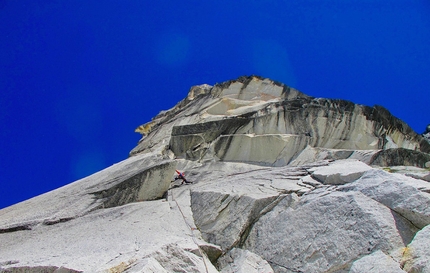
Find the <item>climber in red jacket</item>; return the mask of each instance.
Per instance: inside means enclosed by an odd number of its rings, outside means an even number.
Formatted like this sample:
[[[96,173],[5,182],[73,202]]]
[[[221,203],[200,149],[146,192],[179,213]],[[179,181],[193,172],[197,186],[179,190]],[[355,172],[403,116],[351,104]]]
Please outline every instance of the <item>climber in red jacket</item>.
[[[177,170],[176,169],[176,173],[179,175],[175,178],[175,180],[180,179],[182,179],[182,181],[181,185],[185,183],[188,183],[186,184],[191,183],[187,181],[185,177],[183,171],[182,173]]]

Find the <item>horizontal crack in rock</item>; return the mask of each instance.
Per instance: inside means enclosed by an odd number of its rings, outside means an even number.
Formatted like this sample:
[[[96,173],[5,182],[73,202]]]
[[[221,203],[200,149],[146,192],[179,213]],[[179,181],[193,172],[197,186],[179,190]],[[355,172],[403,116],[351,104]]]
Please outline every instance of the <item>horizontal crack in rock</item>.
[[[32,230],[31,225],[27,224],[28,225],[19,225],[6,228],[1,228],[0,230],[0,234],[3,233],[13,232],[27,230]]]

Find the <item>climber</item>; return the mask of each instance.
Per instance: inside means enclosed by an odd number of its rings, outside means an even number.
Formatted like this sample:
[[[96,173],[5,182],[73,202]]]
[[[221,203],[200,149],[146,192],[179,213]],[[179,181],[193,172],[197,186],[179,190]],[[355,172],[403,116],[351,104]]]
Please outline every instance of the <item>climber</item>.
[[[181,185],[185,183],[187,184],[192,182],[188,182],[185,177],[183,171],[182,173],[177,170],[176,171],[177,175],[178,174],[176,178],[175,176],[175,180],[182,179],[182,181]]]

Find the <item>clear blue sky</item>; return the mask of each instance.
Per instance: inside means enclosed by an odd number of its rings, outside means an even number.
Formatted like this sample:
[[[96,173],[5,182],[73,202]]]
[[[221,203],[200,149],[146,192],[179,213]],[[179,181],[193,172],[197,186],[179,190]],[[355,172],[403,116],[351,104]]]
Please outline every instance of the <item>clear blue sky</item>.
[[[430,119],[430,2],[426,0],[380,0],[224,1],[173,1],[107,0],[103,1],[83,0],[66,1],[56,0],[0,0],[0,208],[4,207],[56,188],[88,175],[126,158],[141,136],[133,132],[138,125],[148,121],[160,111],[173,106],[186,95],[190,86],[204,83],[213,84],[246,75],[256,74],[283,82],[309,95],[319,97],[340,98],[367,105],[383,105],[419,133],[423,132]]]

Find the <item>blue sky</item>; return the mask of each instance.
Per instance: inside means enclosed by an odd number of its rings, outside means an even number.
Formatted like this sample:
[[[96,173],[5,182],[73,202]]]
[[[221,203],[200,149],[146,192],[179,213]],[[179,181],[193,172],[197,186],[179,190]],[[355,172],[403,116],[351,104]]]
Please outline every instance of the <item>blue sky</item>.
[[[430,2],[426,0],[379,0],[227,1],[120,1],[0,0],[0,198],[0,209],[69,183],[125,159],[141,137],[133,131],[139,125],[148,121],[160,111],[172,107],[185,96],[192,85],[207,83],[211,85],[245,75],[255,74],[281,81],[311,96],[344,99],[371,106],[377,104],[385,107],[421,134],[429,123],[430,53]]]

